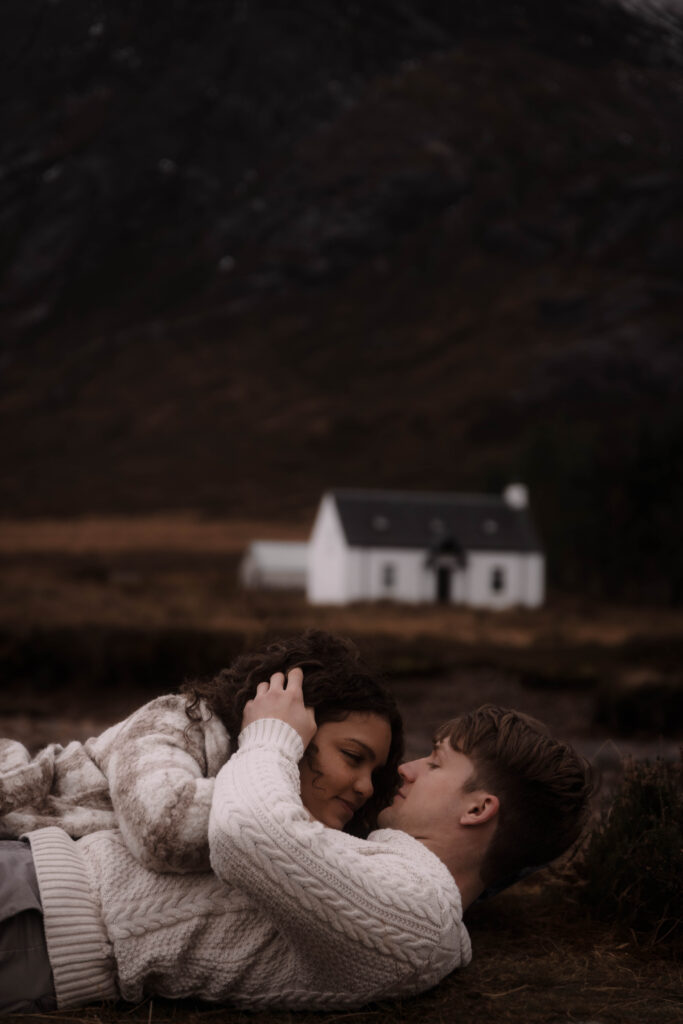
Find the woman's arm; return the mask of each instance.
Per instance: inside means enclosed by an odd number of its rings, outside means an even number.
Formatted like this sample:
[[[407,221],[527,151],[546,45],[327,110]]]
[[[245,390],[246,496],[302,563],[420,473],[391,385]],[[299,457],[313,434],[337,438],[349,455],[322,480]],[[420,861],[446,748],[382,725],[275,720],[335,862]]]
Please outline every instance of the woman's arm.
[[[50,794],[53,787],[55,755],[63,748],[54,744],[43,749],[32,758],[27,749],[17,741],[6,739],[0,739],[0,816],[27,806],[39,806]]]
[[[109,780],[111,797],[119,828],[130,851],[147,868],[161,872],[190,872],[209,870],[208,823],[215,779],[211,777],[228,758],[229,738],[220,720],[204,713],[201,721],[191,722],[185,713],[185,697],[172,695],[154,700],[131,716],[119,731],[106,758],[105,770]]]

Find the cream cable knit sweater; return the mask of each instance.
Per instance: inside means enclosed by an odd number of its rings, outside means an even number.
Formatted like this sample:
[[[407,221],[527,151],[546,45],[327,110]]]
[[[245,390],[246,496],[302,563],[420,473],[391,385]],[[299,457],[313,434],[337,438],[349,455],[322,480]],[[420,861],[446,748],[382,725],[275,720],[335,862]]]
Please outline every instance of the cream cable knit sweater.
[[[355,1006],[380,998],[411,994],[427,989],[471,957],[469,936],[462,922],[460,893],[445,865],[419,842],[396,830],[378,830],[365,842],[311,820],[300,800],[298,763],[304,750],[299,734],[283,722],[271,719],[254,722],[241,734],[239,750],[217,775],[209,834],[213,874],[159,875],[145,869],[131,856],[118,832],[100,832],[73,842],[59,829],[46,829],[30,835],[44,907],[48,947],[61,1009],[113,994],[115,976],[121,997],[135,1001],[152,994],[174,998],[192,996],[255,1008],[271,1006],[318,1009]],[[59,862],[67,858],[74,875],[65,887]],[[74,903],[67,917],[64,903]]]

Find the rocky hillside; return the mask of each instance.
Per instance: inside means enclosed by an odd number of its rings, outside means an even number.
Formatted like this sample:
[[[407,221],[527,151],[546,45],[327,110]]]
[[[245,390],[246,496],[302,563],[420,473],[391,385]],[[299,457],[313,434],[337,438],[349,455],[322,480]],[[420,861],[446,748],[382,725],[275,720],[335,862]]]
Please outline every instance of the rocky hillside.
[[[0,486],[3,513],[24,515],[195,508],[211,513],[305,518],[329,484],[494,489],[515,476],[527,481],[558,585],[640,599],[683,601],[683,555],[676,555],[682,510],[683,230],[681,29],[673,13],[665,28],[609,0],[451,2],[379,0],[371,5],[305,0],[292,4],[215,0],[28,4],[12,0],[6,20],[0,149],[0,315],[2,372]]]

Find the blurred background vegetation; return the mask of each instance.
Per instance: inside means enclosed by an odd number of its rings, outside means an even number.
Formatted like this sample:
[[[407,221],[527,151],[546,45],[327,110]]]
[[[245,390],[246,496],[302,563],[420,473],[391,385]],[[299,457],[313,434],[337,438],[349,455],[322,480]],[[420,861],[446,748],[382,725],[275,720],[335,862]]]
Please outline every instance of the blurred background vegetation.
[[[610,808],[605,810],[589,837],[579,870],[586,884],[580,891],[584,902],[603,920],[615,922],[637,934],[642,942],[661,945],[664,950],[680,952],[683,938],[683,795],[683,753],[678,762],[628,762],[621,785]]]
[[[528,484],[554,588],[614,601],[680,605],[683,601],[683,479],[683,345],[682,25],[677,5],[587,0],[454,2],[377,0],[370,6],[331,0],[176,0],[166,3],[7,0],[3,15],[0,162],[0,429],[0,509],[6,518],[187,510],[213,517],[259,517],[307,528],[324,487],[373,485],[440,490],[488,490],[520,477]]]

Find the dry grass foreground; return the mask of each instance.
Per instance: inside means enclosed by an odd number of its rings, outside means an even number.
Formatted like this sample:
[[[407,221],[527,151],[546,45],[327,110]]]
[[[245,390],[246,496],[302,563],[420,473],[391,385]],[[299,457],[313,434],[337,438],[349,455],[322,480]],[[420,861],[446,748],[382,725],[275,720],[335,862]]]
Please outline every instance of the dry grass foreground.
[[[323,1013],[301,1012],[244,1012],[224,1006],[215,1008],[193,1001],[146,1000],[139,1005],[95,1006],[48,1015],[14,1016],[17,1022],[53,1020],[95,1024],[129,1021],[162,1024],[256,1024],[395,1024],[522,1024],[680,1024],[683,1001],[683,969],[670,950],[638,945],[632,937],[592,921],[574,900],[570,881],[546,871],[535,882],[531,879],[488,903],[475,906],[468,916],[474,951],[472,965],[451,975],[432,991],[410,999],[378,1003],[358,1010]]]

